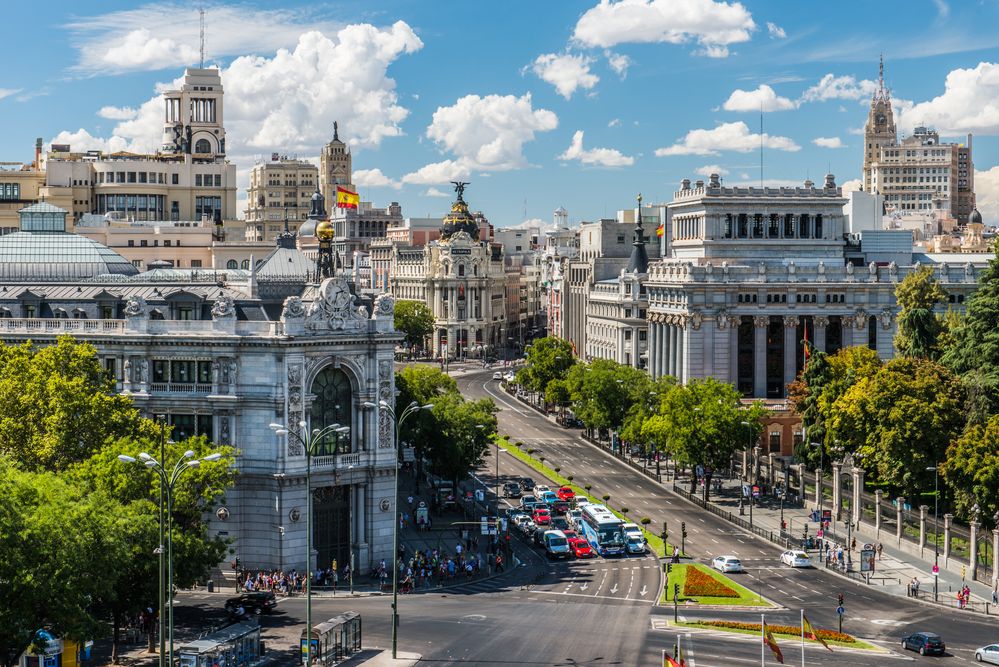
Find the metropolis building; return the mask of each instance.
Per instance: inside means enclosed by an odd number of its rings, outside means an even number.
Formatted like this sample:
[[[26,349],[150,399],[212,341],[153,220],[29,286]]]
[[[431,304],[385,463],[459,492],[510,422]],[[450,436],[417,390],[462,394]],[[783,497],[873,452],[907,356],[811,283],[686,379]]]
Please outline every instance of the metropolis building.
[[[210,524],[210,532],[232,539],[232,551],[247,568],[305,568],[307,500],[305,451],[296,437],[278,435],[268,426],[276,422],[302,434],[336,423],[350,430],[316,445],[311,474],[314,515],[313,565],[328,567],[333,558],[365,569],[392,554],[394,430],[388,412],[378,408],[379,401],[394,402],[393,349],[402,337],[393,330],[394,298],[386,294],[369,301],[360,300],[323,254],[331,245],[333,230],[326,218],[323,196],[316,192],[309,215],[320,243],[319,260],[314,262],[297,249],[294,233],[281,234],[268,255],[245,270],[163,268],[142,272],[111,249],[85,237],[66,233],[67,211],[43,202],[21,210],[20,231],[0,237],[0,338],[11,345],[28,340],[43,346],[66,334],[93,345],[120,392],[128,395],[147,417],[165,416],[175,440],[202,433],[217,444],[235,446],[238,477]]]

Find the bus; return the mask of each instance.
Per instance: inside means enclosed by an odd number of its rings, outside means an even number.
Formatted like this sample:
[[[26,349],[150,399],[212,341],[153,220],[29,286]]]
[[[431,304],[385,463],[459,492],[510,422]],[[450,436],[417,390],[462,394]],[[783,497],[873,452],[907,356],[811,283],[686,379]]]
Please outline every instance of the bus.
[[[579,526],[585,538],[596,552],[602,556],[625,554],[625,540],[622,528],[624,522],[603,505],[591,504],[583,507],[580,519]]]

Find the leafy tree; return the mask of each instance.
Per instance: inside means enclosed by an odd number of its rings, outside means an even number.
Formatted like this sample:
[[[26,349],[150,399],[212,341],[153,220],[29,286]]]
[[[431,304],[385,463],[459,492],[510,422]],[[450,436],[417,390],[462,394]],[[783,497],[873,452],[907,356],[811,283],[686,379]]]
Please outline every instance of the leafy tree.
[[[898,317],[898,330],[893,343],[901,356],[937,359],[940,355],[939,339],[944,329],[943,319],[932,312],[934,307],[945,299],[947,294],[934,277],[934,269],[930,265],[911,272],[896,286],[895,293],[900,310]]]
[[[918,358],[897,358],[888,362],[873,375],[856,382],[832,405],[829,422],[829,437],[839,442],[846,452],[859,453],[864,470],[876,473],[878,480],[909,495],[925,491],[932,482],[932,475],[925,470],[943,461],[948,444],[960,433],[964,422],[963,406],[965,399],[963,388],[957,378],[941,364]]]
[[[434,316],[430,308],[423,301],[409,300],[396,301],[394,319],[395,328],[404,333],[407,346],[424,347],[426,339],[433,333]]]
[[[496,408],[491,399],[482,399],[474,401],[466,401],[457,393],[443,395],[436,403],[432,411],[439,428],[439,434],[430,445],[428,453],[432,471],[443,478],[452,480],[455,484],[485,462],[485,457],[496,434],[497,421],[495,416]]]
[[[548,404],[552,404],[557,406],[563,411],[566,404],[570,403],[571,397],[567,382],[563,379],[558,379],[549,383],[545,392],[545,399]]]
[[[565,379],[568,372],[576,363],[570,342],[554,337],[546,337],[534,340],[527,352],[527,358],[526,365],[518,371],[516,378],[518,382],[530,390],[544,394],[549,383],[555,380]]]
[[[661,376],[654,381],[645,374],[642,379],[630,387],[630,400],[631,404],[625,416],[621,429],[621,437],[626,441],[634,443],[643,443],[647,446],[651,444],[644,431],[646,421],[657,412],[663,399],[668,392],[678,382],[671,376]]]
[[[648,404],[651,382],[645,372],[610,360],[598,359],[587,365],[578,365],[571,370],[567,379],[574,406],[574,411],[588,429],[621,429],[629,412],[636,403]]]
[[[36,347],[29,342],[16,346],[0,345],[0,454],[7,454],[21,466],[28,469],[60,470],[75,462],[83,461],[111,441],[128,436],[152,436],[156,431],[155,423],[141,417],[128,396],[115,394],[114,384],[102,366],[92,345],[75,342],[67,336],[59,338],[55,345]]]
[[[983,518],[989,522],[999,509],[999,415],[993,415],[985,424],[970,424],[965,432],[948,447],[944,461],[940,471],[952,491],[957,511],[962,517],[971,518],[971,508],[978,503]]]
[[[832,372],[826,353],[810,348],[810,357],[807,364],[795,381],[788,386],[788,397],[796,413],[801,416],[805,432],[803,440],[795,449],[795,455],[799,460],[807,462],[811,468],[816,468],[820,459],[820,452],[814,447],[810,446],[810,442],[824,443],[826,434],[825,416],[820,409],[819,399],[824,388],[828,386],[832,376]]]

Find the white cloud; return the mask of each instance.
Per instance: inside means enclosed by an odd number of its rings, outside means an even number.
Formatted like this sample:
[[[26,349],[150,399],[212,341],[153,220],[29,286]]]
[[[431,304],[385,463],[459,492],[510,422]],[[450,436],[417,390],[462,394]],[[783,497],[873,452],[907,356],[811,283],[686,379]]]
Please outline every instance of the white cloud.
[[[811,141],[814,145],[825,148],[836,149],[845,147],[840,138],[838,137],[817,137]]]
[[[154,70],[199,64],[200,29],[196,14],[190,5],[173,2],[160,2],[75,20],[66,25],[73,35],[72,42],[79,52],[74,70],[83,74],[98,75],[118,74],[131,71]],[[205,10],[207,62],[213,62],[213,58],[241,56],[250,53],[259,54],[294,48],[302,33],[312,30],[334,33],[344,25],[323,20],[318,14],[304,10],[271,10],[235,5],[208,5]]]
[[[608,127],[611,128],[620,126],[621,122],[620,118],[615,118],[608,122]]]
[[[424,192],[422,196],[428,197],[432,197],[443,198],[449,197],[448,193],[440,191],[437,187],[430,187]]]
[[[776,111],[795,109],[797,104],[791,100],[777,95],[769,85],[761,84],[756,90],[748,91],[737,89],[733,91],[723,105],[723,109],[730,111],[745,112]]]
[[[563,161],[570,161],[575,160],[585,165],[596,165],[610,167],[630,166],[634,164],[634,158],[623,154],[616,149],[602,148],[593,148],[588,150],[583,148],[583,140],[584,132],[580,130],[575,132],[571,144],[557,159]]]
[[[712,0],[622,0],[615,2],[600,0],[599,4],[583,13],[575,27],[572,39],[584,45],[605,48],[624,43],[649,43],[664,42],[676,44],[695,42],[702,48],[697,52],[710,57],[724,57],[728,55],[728,45],[748,41],[751,33],[756,27],[750,12],[740,2],[724,2]]]
[[[604,54],[608,61],[608,63],[611,68],[622,80],[626,77],[628,68],[629,68],[632,62],[628,56],[605,50]]]
[[[833,99],[859,99],[871,96],[877,87],[877,83],[870,80],[857,81],[855,77],[848,75],[838,76],[830,73],[823,76],[818,83],[808,88],[801,96],[801,101],[812,102]]]
[[[724,176],[728,174],[728,170],[716,164],[712,164],[699,167],[695,170],[696,174],[708,177],[712,174],[717,174],[720,176]]]
[[[555,129],[559,123],[555,112],[544,109],[534,109],[530,93],[520,97],[493,95],[484,96],[468,95],[457,100],[455,105],[437,108],[425,134],[441,148],[453,154],[455,158],[427,165],[403,177],[402,182],[429,185],[467,178],[472,170],[493,171],[505,171],[529,166],[523,152],[524,144],[533,140],[536,133]]]
[[[983,216],[983,223],[987,226],[994,226],[999,223],[999,165],[983,171],[975,170],[976,207]]]
[[[354,184],[361,187],[387,187],[397,189],[401,188],[401,183],[394,181],[383,174],[378,167],[373,169],[355,170],[352,174],[352,179]]]
[[[945,19],[949,16],[950,12],[950,7],[945,0],[932,0],[933,3],[937,11],[939,19]]]
[[[771,38],[778,39],[782,39],[786,38],[786,31],[781,27],[772,22],[767,22],[766,25],[769,34]]]
[[[744,122],[739,122],[723,123],[711,129],[697,129],[689,131],[682,140],[671,146],[657,149],[655,153],[658,157],[678,155],[717,155],[722,151],[749,152],[760,149],[761,134],[752,133]],[[791,139],[787,137],[763,134],[762,139],[764,146],[771,149],[792,152],[799,151],[800,147]]]
[[[2,99],[15,94],[19,93],[22,89],[16,89],[0,88],[0,99]]]
[[[861,191],[863,183],[861,179],[851,179],[842,183],[841,186],[842,193],[845,195],[850,192],[855,191]]]
[[[97,113],[97,115],[103,118],[113,120],[129,120],[135,117],[138,112],[135,108],[129,107],[125,107],[103,106]]]
[[[566,99],[570,99],[574,92],[578,89],[590,90],[599,82],[599,77],[590,72],[590,66],[593,62],[593,58],[587,56],[566,54],[547,54],[539,55],[531,66],[533,73],[543,80],[555,86],[557,92]]]
[[[932,126],[944,135],[956,135],[970,132],[986,135],[999,134],[999,63],[982,62],[972,69],[954,69],[946,76],[943,94],[930,100],[902,108],[900,118],[895,118],[900,130],[910,131],[916,125]]]

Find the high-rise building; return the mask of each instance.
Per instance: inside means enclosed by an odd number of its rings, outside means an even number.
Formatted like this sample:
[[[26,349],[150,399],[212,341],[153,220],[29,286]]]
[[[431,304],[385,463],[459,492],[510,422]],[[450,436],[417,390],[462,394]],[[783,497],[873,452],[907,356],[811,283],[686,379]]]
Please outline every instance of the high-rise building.
[[[290,231],[297,231],[299,224],[307,218],[312,195],[318,182],[319,170],[314,164],[306,161],[273,154],[270,161],[257,163],[251,170],[246,213],[246,240],[263,241],[273,241],[284,229],[283,222],[287,219]]]
[[[952,215],[960,226],[966,225],[975,206],[974,183],[974,169],[971,151],[972,135],[968,133],[966,143],[941,143],[939,134],[932,129],[921,126],[915,128],[913,134],[899,141],[891,103],[890,91],[884,87],[883,60],[880,65],[878,86],[872,97],[864,134],[863,190],[882,195],[889,211],[905,215],[926,214],[935,209],[942,209]]]
[[[352,181],[352,159],[349,147],[338,137],[338,123],[334,121],[334,138],[323,147],[320,157],[320,188],[326,202],[328,216],[333,217],[337,203],[336,192],[336,187],[341,186],[352,191],[356,191]]]

